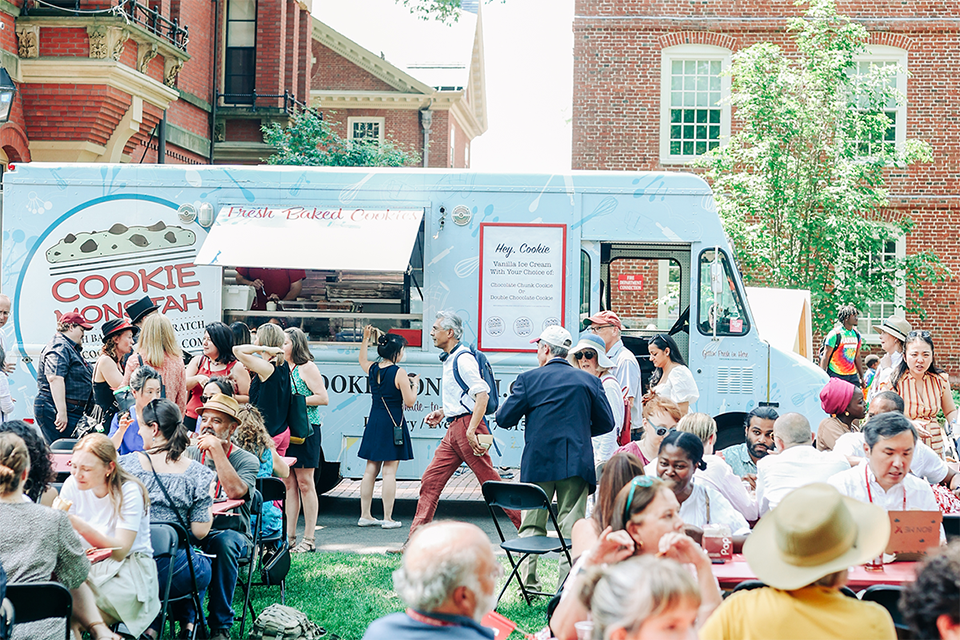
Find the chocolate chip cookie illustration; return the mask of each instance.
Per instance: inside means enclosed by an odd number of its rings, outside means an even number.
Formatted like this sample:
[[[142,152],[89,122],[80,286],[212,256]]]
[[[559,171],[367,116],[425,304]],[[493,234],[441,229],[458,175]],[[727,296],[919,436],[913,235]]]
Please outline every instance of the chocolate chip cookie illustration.
[[[85,259],[109,257],[165,249],[187,247],[195,244],[196,236],[192,230],[174,226],[169,227],[160,221],[152,225],[128,227],[118,222],[108,230],[67,234],[62,240],[47,250],[46,255],[48,261],[53,264]]]

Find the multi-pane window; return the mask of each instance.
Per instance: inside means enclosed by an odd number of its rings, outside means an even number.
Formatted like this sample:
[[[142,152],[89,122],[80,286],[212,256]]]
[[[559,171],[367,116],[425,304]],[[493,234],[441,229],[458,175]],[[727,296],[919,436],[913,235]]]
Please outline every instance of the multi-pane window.
[[[348,139],[355,140],[382,142],[384,138],[384,129],[385,119],[381,117],[350,117],[348,120]]]
[[[225,102],[232,104],[252,103],[255,86],[256,44],[256,19],[257,5],[256,0],[228,0],[227,9],[224,86]]]
[[[859,316],[858,329],[868,342],[878,342],[877,335],[872,329],[873,326],[878,325],[887,317],[901,314],[900,308],[906,292],[901,288],[894,291],[892,298],[885,300],[879,300],[866,303]],[[903,258],[905,254],[905,241],[902,237],[887,239],[879,252],[871,256],[868,262],[868,268],[883,265]]]
[[[851,98],[851,107],[870,114],[884,113],[889,122],[884,132],[866,136],[858,142],[859,153],[864,156],[876,155],[880,145],[888,145],[888,149],[895,145],[903,145],[906,137],[906,99],[898,101],[895,95],[891,95],[883,104],[877,104],[876,99],[872,98],[870,89],[866,81],[874,69],[887,70],[884,74],[885,89],[894,91],[906,98],[907,82],[906,66],[907,62],[906,50],[877,45],[868,47],[867,53],[857,56],[850,71],[853,76],[855,96]],[[899,71],[891,72],[893,67],[899,67]]]
[[[720,145],[721,62],[717,60],[674,60],[671,64],[670,133],[670,155],[699,155]]]
[[[662,54],[661,127],[661,163],[682,162],[690,160],[720,146],[730,133],[730,108],[721,101],[729,92],[729,79],[721,74],[729,64],[730,52],[719,47],[696,45],[681,45],[664,49]]]

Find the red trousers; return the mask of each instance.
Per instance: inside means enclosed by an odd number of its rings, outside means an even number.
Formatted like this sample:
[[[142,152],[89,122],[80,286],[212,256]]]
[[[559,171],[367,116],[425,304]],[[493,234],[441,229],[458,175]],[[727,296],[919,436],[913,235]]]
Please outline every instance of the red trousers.
[[[466,430],[470,423],[471,415],[467,414],[456,419],[449,424],[446,434],[442,440],[422,478],[417,510],[410,531],[411,537],[418,527],[431,521],[435,514],[441,493],[446,484],[464,461],[474,473],[481,484],[488,481],[501,481],[500,476],[494,468],[489,454],[476,456],[466,436]],[[521,524],[520,512],[515,510],[504,510],[517,529]],[[489,433],[485,420],[478,427],[477,433]]]

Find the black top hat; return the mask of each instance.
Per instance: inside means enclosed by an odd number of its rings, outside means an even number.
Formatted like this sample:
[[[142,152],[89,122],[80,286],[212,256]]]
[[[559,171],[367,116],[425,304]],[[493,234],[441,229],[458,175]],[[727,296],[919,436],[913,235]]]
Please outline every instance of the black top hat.
[[[126,313],[130,318],[132,324],[136,324],[148,314],[158,309],[149,296],[145,296],[126,308]]]
[[[132,330],[135,337],[139,332],[139,328],[134,326],[124,319],[115,319],[104,322],[102,326],[103,338],[105,340],[111,335],[127,330]]]

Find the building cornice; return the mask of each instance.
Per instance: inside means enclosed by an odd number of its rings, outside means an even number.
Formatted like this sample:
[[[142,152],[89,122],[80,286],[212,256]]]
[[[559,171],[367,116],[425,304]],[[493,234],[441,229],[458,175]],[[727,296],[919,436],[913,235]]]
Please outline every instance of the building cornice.
[[[428,94],[432,94],[435,90],[384,59],[358,44],[319,20],[313,17],[313,38],[319,43],[393,87],[402,92]]]
[[[172,88],[112,59],[102,59],[50,57],[50,58],[20,59],[20,77],[24,84],[104,85],[109,86],[134,96],[138,96],[147,102],[161,109],[165,109],[179,98],[179,92]]]

